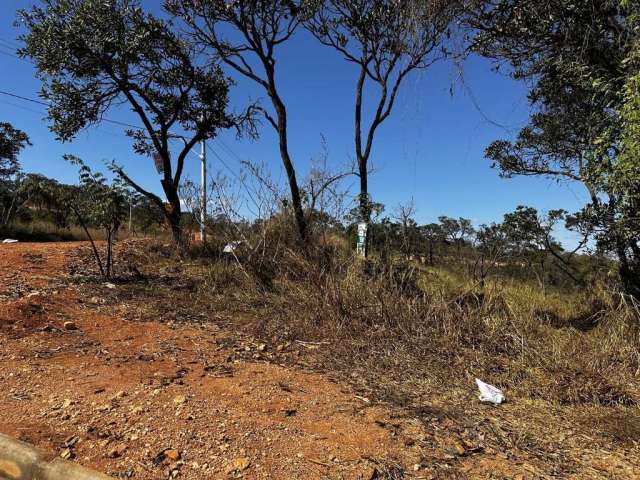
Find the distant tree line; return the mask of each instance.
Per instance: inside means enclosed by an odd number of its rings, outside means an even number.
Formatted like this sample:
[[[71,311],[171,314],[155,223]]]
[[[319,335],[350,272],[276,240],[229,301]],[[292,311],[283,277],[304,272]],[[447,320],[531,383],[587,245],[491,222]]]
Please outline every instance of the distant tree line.
[[[276,134],[289,192],[286,202],[301,250],[313,241],[310,212],[296,161],[289,152],[289,115],[279,79],[279,59],[284,46],[304,29],[356,68],[354,107],[354,173],[359,180],[357,220],[371,225],[367,246],[375,242],[382,224],[373,225],[377,206],[368,183],[376,134],[392,113],[397,95],[410,74],[451,56],[461,59],[473,53],[493,60],[497,69],[528,85],[532,115],[515,140],[496,140],[485,151],[503,177],[538,176],[582,184],[590,199],[579,212],[549,215],[595,243],[599,253],[617,261],[623,291],[640,297],[640,254],[638,122],[638,22],[640,6],[632,0],[592,0],[574,3],[561,0],[273,0],[165,0],[162,19],[145,11],[139,0],[44,0],[18,14],[26,30],[19,54],[32,60],[43,83],[41,95],[49,104],[51,127],[61,141],[70,141],[83,129],[101,122],[104,114],[116,105],[125,104],[137,115],[142,128],[127,129],[135,152],[155,159],[166,200],[145,189],[117,163],[111,168],[123,181],[158,208],[170,226],[178,249],[183,245],[182,206],[179,198],[185,159],[201,139],[214,138],[221,129],[235,128],[240,135],[256,137],[260,119]],[[249,79],[264,91],[268,102],[249,104],[239,113],[230,113],[227,98],[236,78]],[[466,234],[450,221],[422,228],[427,244],[437,245],[443,237],[462,252]],[[487,226],[474,241],[481,245],[506,233],[496,226]],[[399,221],[403,250],[410,250],[410,233],[418,227]],[[369,119],[365,118],[364,100],[372,100],[374,107]],[[557,253],[549,241],[546,250]]]

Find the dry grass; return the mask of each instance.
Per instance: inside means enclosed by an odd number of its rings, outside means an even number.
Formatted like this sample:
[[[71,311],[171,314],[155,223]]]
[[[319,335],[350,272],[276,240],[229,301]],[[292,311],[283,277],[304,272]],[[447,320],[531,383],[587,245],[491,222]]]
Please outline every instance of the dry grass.
[[[469,277],[444,268],[428,268],[400,261],[365,263],[338,249],[321,250],[310,259],[284,247],[277,255],[248,259],[199,258],[178,262],[158,244],[137,258],[148,278],[143,297],[147,309],[165,305],[152,317],[202,318],[213,313],[224,316],[232,327],[259,338],[272,348],[285,344],[302,351],[302,355],[282,359],[347,379],[363,396],[399,405],[428,423],[430,418],[451,418],[465,432],[470,431],[498,449],[528,454],[542,463],[547,474],[565,474],[581,462],[574,456],[556,451],[563,438],[577,433],[592,440],[592,448],[624,448],[635,443],[640,433],[640,419],[637,406],[640,401],[640,334],[638,308],[596,286],[584,291],[541,290],[534,285],[505,278],[493,278],[482,292]],[[471,425],[470,419],[487,417],[486,407],[477,403],[474,381],[475,376],[505,389],[510,406],[490,414],[487,420]],[[166,307],[167,294],[174,300]]]

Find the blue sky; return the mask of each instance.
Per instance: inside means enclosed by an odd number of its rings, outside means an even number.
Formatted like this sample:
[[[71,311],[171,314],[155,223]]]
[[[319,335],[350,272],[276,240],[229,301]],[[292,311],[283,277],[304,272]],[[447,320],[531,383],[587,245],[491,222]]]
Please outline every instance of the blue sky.
[[[500,179],[484,156],[484,149],[492,140],[511,137],[526,121],[528,110],[525,86],[492,71],[488,61],[471,57],[463,66],[466,87],[455,81],[457,69],[451,63],[440,63],[428,70],[410,76],[399,96],[394,112],[378,132],[372,156],[375,171],[369,183],[374,199],[387,205],[390,214],[396,205],[413,197],[417,210],[417,223],[433,222],[439,215],[464,216],[477,224],[500,220],[503,214],[522,204],[537,207],[541,212],[558,207],[574,212],[585,202],[586,195],[579,185],[568,185],[535,178]],[[327,139],[331,165],[345,165],[353,155],[353,109],[356,68],[303,32],[281,49],[278,58],[278,78],[281,92],[289,111],[291,153],[298,170],[304,175],[312,158],[321,154],[321,135]],[[82,133],[72,143],[60,144],[49,131],[43,107],[0,95],[0,121],[7,121],[30,134],[33,145],[22,153],[21,161],[26,171],[39,172],[66,182],[76,181],[76,171],[61,158],[66,153],[77,155],[96,168],[103,168],[103,160],[116,159],[145,187],[159,192],[160,184],[151,159],[134,155],[129,141],[120,127],[105,124]],[[13,26],[16,10],[34,4],[31,0],[3,0],[0,5],[0,89],[36,99],[40,86],[30,63],[12,57],[10,48],[20,31]],[[275,132],[265,124],[257,141],[238,141],[232,132],[224,132],[210,144],[231,170],[238,170],[239,158],[267,163],[278,177],[283,178]],[[248,81],[239,79],[232,93],[232,103],[239,109],[250,98],[267,100],[262,92]],[[135,115],[125,109],[110,111],[110,119],[139,124]],[[198,159],[192,155],[185,170],[190,177],[198,179]],[[209,155],[209,169],[227,171],[215,156]],[[570,243],[571,234],[559,232],[561,238]]]

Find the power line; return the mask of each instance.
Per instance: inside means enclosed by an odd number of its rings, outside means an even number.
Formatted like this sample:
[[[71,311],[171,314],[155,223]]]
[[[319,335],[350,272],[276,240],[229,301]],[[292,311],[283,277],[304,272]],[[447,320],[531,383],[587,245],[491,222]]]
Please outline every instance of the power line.
[[[238,174],[228,165],[220,155],[207,144],[207,147],[208,151],[212,153],[229,172],[238,180],[240,180],[240,178]]]
[[[4,95],[13,98],[39,105],[49,107],[49,103],[42,101],[27,97],[10,92],[0,90],[0,95]],[[235,172],[221,156],[207,144],[206,147],[209,152],[213,154],[228,171],[237,179],[239,179],[239,175]],[[141,130],[141,127],[123,122],[102,118],[102,121],[113,124]],[[223,145],[226,151],[230,152],[241,164],[243,160],[225,144],[220,139],[219,143]],[[192,150],[189,153],[196,155]]]
[[[0,50],[0,54],[13,58],[18,58],[13,55],[9,53],[3,52],[5,51]]]
[[[11,52],[15,52],[17,51],[17,47],[11,45],[5,42],[0,39],[0,48],[4,48],[13,51]]]
[[[0,50],[0,54],[7,55],[5,56],[11,57],[17,60],[21,60],[21,58],[16,55],[12,53],[7,52],[3,50]],[[2,45],[0,45],[0,48],[2,48]]]
[[[24,110],[33,113],[40,115],[44,113],[42,111],[38,111],[34,109],[27,107],[23,105],[15,104],[11,102],[0,100],[0,103]]]
[[[242,164],[244,161],[240,156],[235,153],[222,139],[216,137],[215,141],[219,144],[232,156],[240,163]]]
[[[44,106],[49,107],[49,104],[43,101],[37,100],[19,95],[9,92],[4,91],[0,91],[0,94],[18,99],[29,102]],[[135,125],[123,122],[102,118],[101,121],[121,126],[132,128],[139,130],[142,130],[142,127]]]
[[[19,48],[19,45],[15,41],[9,40],[5,38],[0,38],[0,43],[4,43],[12,47],[13,48]]]

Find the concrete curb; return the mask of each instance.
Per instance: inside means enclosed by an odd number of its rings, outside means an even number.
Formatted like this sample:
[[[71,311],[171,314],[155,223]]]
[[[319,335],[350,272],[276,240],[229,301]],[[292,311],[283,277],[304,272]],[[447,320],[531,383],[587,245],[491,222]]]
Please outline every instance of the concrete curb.
[[[102,474],[73,463],[58,459],[49,462],[45,460],[39,451],[26,443],[20,442],[7,436],[0,434],[0,480],[113,480],[112,477]]]

